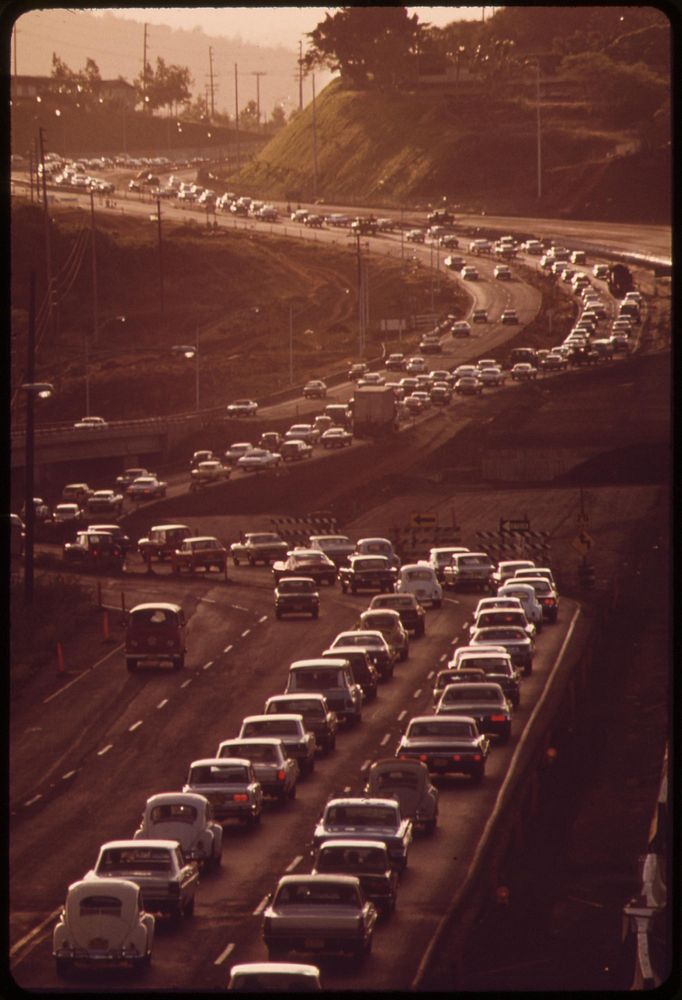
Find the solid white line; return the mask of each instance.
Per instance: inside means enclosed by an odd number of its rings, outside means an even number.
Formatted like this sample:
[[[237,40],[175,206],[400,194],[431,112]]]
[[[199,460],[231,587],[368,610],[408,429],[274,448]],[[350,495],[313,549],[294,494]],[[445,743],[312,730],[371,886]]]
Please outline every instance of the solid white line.
[[[109,744],[104,747],[104,748],[97,752],[97,756],[101,756],[105,754],[111,749],[113,748],[113,744]]]
[[[413,693],[413,697],[414,699],[418,698],[421,694],[422,693],[422,689],[420,688]]]
[[[156,709],[160,709],[165,706],[168,702],[168,698],[164,698],[161,702],[157,704]]]
[[[382,747],[386,745],[390,738],[390,733],[386,733],[380,742],[380,746],[382,746]]]
[[[72,770],[62,775],[62,780],[67,780],[76,774],[76,770]]]
[[[268,896],[265,896],[258,905],[254,911],[252,915],[258,915],[264,910],[267,905],[268,901]]]
[[[285,870],[286,873],[289,873],[293,871],[303,859],[303,855],[298,855],[300,856],[296,856]]]
[[[250,633],[251,630],[250,629],[246,629],[241,633],[241,637],[243,638],[247,637]]]
[[[222,963],[228,957],[235,947],[235,943],[229,943],[226,947],[222,953],[218,957],[214,962],[214,965],[218,965]]]
[[[184,681],[181,685],[181,688],[185,688],[187,686],[192,682],[192,678],[188,678],[188,679]]]
[[[231,644],[224,648],[223,653],[227,653],[232,650],[233,647],[232,644]]]
[[[124,644],[121,644],[112,650],[89,668],[85,670],[63,687],[43,700],[43,704],[47,704],[78,681],[88,673],[107,660],[110,656],[124,648]]]
[[[27,807],[31,805],[42,798],[42,793],[38,793],[33,797],[31,799],[24,803],[24,806]]]
[[[208,661],[207,663],[203,665],[202,669],[205,670],[209,669],[212,666],[213,662],[214,661]]]
[[[258,619],[259,623],[262,623],[268,620],[268,616],[266,615],[264,615]]]
[[[60,906],[52,912],[49,916],[13,945],[9,951],[9,956],[12,957],[24,946],[58,917],[61,911],[62,907]]]
[[[138,721],[129,727],[129,732],[133,732],[143,724],[143,720],[138,720]]]
[[[402,720],[405,716],[407,714],[407,710],[403,709],[397,717],[398,721],[402,721]]]

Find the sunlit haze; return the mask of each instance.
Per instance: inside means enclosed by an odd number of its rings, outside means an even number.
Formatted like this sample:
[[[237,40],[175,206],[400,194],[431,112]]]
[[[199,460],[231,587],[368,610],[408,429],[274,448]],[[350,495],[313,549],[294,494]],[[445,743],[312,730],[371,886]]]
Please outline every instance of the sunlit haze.
[[[286,6],[272,7],[158,7],[110,8],[116,16],[159,24],[164,24],[176,29],[192,30],[198,28],[211,36],[239,37],[247,43],[296,48],[300,39],[306,42],[305,34],[313,30],[318,23],[323,20],[326,12],[335,8]],[[421,22],[441,27],[455,20],[481,18],[483,7],[446,6],[416,6],[407,8],[410,13],[417,13]]]

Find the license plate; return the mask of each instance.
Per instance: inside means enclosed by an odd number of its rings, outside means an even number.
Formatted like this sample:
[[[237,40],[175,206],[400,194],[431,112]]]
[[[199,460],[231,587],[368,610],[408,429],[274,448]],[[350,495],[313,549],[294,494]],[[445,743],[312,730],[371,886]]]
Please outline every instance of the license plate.
[[[298,604],[294,604],[290,605],[290,610],[295,611],[302,611],[306,610],[306,606],[305,605],[301,603],[296,603]]]
[[[447,766],[448,761],[444,758],[435,758],[433,761],[433,765],[437,767],[443,767]]]
[[[324,946],[324,939],[318,938],[306,938],[304,941],[304,948],[312,950],[321,950]]]

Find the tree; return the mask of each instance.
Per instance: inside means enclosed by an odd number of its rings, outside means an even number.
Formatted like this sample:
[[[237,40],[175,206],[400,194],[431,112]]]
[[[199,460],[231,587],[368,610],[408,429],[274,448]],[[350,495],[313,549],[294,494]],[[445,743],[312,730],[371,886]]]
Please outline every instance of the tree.
[[[255,100],[250,100],[239,113],[239,123],[243,128],[257,130],[259,122],[258,107]]]
[[[60,99],[69,101],[79,106],[91,107],[98,101],[101,83],[101,76],[96,61],[87,57],[84,69],[77,71],[71,70],[53,51],[51,76],[53,91],[59,95]]]
[[[270,118],[267,123],[268,130],[274,132],[284,128],[287,120],[285,110],[281,104],[276,104],[273,108]]]
[[[603,53],[583,53],[564,57],[561,70],[579,82],[587,99],[600,108],[605,118],[617,125],[637,124],[648,121],[662,106],[668,94],[666,82],[654,73],[644,63],[627,64],[614,61]]]
[[[153,110],[168,107],[171,114],[176,113],[178,105],[186,102],[191,99],[191,86],[193,81],[188,68],[175,65],[167,66],[163,58],[157,57],[155,73],[149,63],[146,64],[145,71],[140,73],[134,83],[140,99],[144,101],[149,110]]]
[[[311,44],[303,59],[305,69],[309,71],[318,66],[325,66],[340,72],[342,79],[352,86],[363,88],[372,85],[393,87],[413,76],[421,37],[424,26],[419,24],[417,14],[409,16],[405,7],[343,7],[333,15],[326,13],[324,21],[308,34]]]

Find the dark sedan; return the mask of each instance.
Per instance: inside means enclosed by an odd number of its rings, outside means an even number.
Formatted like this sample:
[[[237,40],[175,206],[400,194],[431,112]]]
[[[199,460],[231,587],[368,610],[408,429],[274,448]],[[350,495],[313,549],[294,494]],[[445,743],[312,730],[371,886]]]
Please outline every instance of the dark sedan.
[[[474,718],[480,732],[497,737],[502,744],[507,744],[511,735],[511,725],[512,707],[499,684],[488,682],[471,683],[461,682],[450,684],[446,686],[436,708],[436,715],[451,714],[468,716]]]

